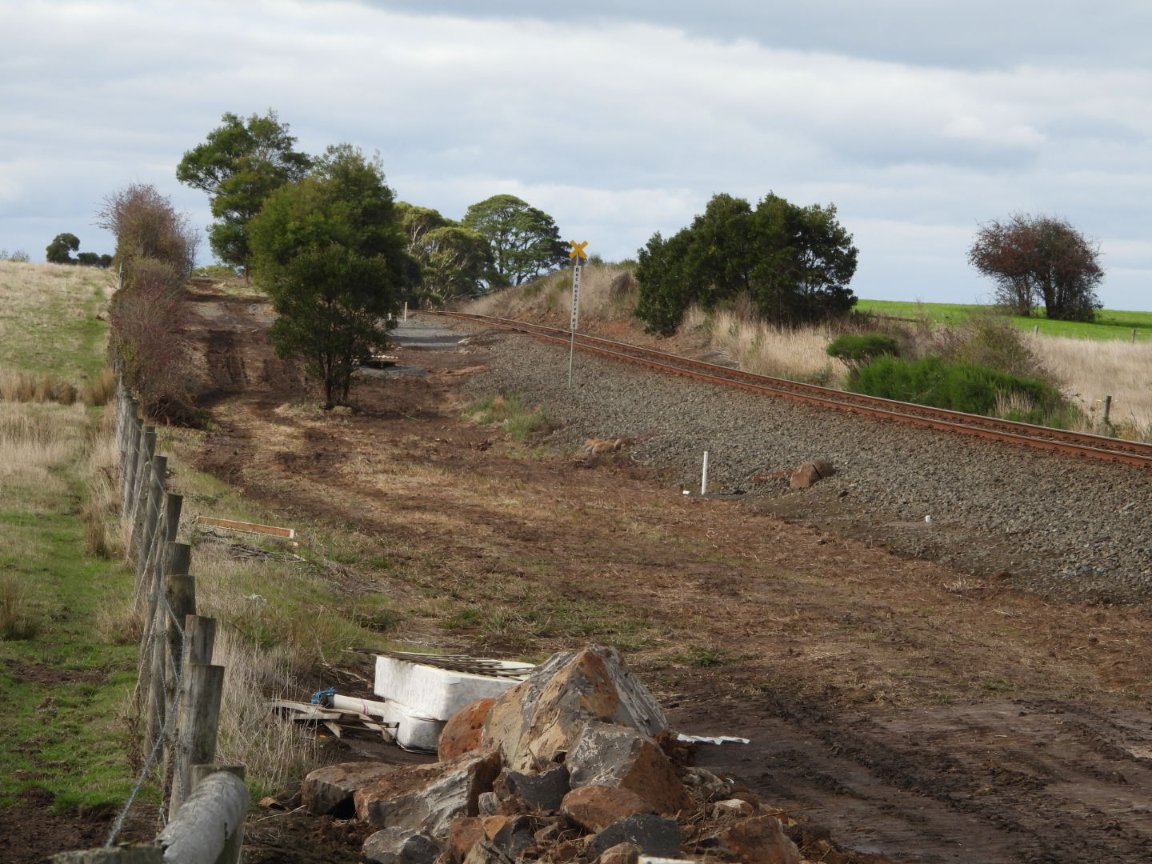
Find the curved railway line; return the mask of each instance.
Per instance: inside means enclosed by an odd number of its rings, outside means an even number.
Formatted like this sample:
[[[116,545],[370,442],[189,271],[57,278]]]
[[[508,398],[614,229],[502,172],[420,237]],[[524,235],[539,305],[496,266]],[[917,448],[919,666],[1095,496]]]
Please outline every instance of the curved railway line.
[[[525,333],[543,341],[566,345],[573,344],[582,351],[610,359],[708,383],[889,421],[1024,446],[1080,457],[1126,464],[1152,470],[1152,444],[1039,426],[858,394],[751,373],[723,366],[577,332],[510,319],[455,312],[437,312],[443,316]]]

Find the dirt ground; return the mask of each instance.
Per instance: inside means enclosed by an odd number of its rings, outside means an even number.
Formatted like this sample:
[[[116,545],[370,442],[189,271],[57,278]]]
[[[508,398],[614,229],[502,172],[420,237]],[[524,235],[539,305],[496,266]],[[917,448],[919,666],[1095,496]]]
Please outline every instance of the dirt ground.
[[[460,383],[485,367],[498,340],[516,338],[484,334],[455,347],[415,341],[396,349],[399,369],[366,378],[355,394],[357,411],[323,414],[299,397],[299,380],[265,345],[266,305],[202,293],[191,305],[190,335],[202,348],[201,385],[213,413],[200,464],[261,501],[286,524],[337,525],[379,548],[380,567],[344,572],[354,590],[386,590],[404,614],[399,637],[432,648],[495,655],[539,656],[590,642],[616,643],[683,732],[747,737],[750,744],[702,745],[697,763],[738,777],[786,813],[805,822],[809,855],[822,835],[854,853],[834,860],[918,862],[1143,862],[1152,860],[1152,621],[1146,609],[1056,604],[1014,592],[992,579],[892,555],[878,544],[793,525],[743,502],[690,497],[622,454],[588,464],[572,453],[516,445],[495,429],[463,421]],[[247,861],[356,860],[356,828],[272,813],[250,831]]]

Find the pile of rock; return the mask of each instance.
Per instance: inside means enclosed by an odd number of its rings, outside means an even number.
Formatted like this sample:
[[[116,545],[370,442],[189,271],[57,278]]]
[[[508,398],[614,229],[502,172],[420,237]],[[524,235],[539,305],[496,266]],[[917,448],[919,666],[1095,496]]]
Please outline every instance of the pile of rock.
[[[381,864],[504,864],[520,861],[634,863],[642,856],[785,864],[802,861],[796,847],[756,795],[704,770],[686,765],[686,748],[670,733],[662,710],[644,686],[626,670],[615,649],[597,647],[554,655],[524,682],[495,699],[485,699],[464,708],[449,721],[440,738],[437,763],[411,766],[351,762],[322,768],[309,775],[302,789],[303,804],[313,813],[355,817],[379,829],[364,842],[363,858]]]

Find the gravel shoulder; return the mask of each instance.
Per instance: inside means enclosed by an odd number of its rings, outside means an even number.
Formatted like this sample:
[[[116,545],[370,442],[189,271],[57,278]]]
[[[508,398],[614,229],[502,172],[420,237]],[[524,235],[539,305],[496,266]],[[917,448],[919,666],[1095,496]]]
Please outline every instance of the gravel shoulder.
[[[560,427],[552,442],[575,448],[584,438],[618,436],[638,439],[631,456],[642,464],[659,466],[670,482],[698,491],[703,453],[709,452],[710,492],[741,497],[749,509],[885,546],[897,554],[943,562],[972,576],[1051,596],[1110,603],[1144,602],[1152,598],[1152,472],[978,441],[731,391],[617,365],[586,355],[578,355],[572,389],[568,389],[564,351],[518,336],[517,346],[469,384],[475,391],[516,390],[545,405]],[[785,480],[758,482],[753,478],[819,458],[832,462],[837,474],[807,490],[788,490]]]

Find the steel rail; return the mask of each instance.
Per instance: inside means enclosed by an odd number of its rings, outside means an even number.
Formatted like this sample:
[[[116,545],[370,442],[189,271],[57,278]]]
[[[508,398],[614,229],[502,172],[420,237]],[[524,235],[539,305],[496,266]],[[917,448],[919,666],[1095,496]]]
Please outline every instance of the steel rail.
[[[884,420],[1083,457],[1152,469],[1152,444],[1046,427],[853,393],[756,374],[587,334],[575,333],[575,346],[586,352],[659,371],[709,383]],[[455,312],[439,312],[435,314],[526,333],[544,341],[568,346],[572,340],[571,331],[517,320]]]

